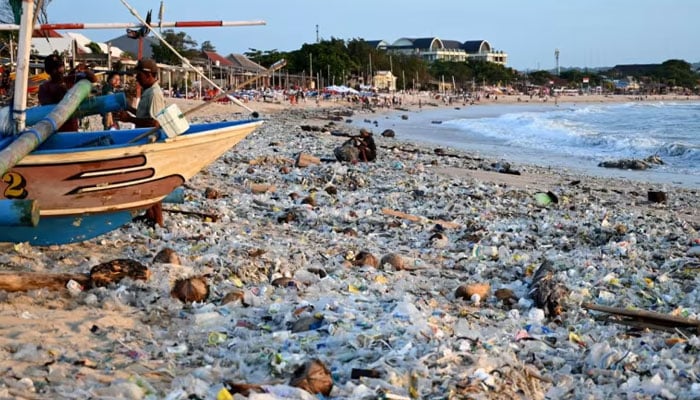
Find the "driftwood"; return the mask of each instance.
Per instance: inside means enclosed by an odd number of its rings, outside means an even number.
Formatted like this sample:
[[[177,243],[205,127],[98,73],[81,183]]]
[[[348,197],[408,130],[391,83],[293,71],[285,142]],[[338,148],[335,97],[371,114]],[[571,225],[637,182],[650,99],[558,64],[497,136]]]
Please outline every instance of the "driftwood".
[[[429,155],[436,155],[442,157],[449,157],[475,161],[484,161],[483,158],[469,156],[464,154],[454,153],[448,153],[443,149],[439,148],[435,148],[433,152],[427,151],[412,147],[406,147],[393,145],[389,146],[382,145],[377,147],[391,151],[396,150],[409,153],[413,153]]]
[[[85,289],[116,283],[127,277],[137,280],[149,280],[150,274],[148,268],[136,261],[127,259],[117,259],[94,266],[88,274],[74,273],[48,273],[26,272],[10,272],[0,273],[0,289],[9,292],[20,292],[40,289],[57,290],[66,289],[68,282],[72,280],[76,282]]]
[[[639,328],[643,328],[672,331],[676,329],[692,329],[700,334],[700,320],[681,317],[644,310],[634,310],[605,306],[589,303],[583,303],[582,307],[588,309],[612,314],[620,318],[612,321]]]
[[[71,274],[67,273],[63,274],[38,273],[30,272],[17,272],[15,273],[4,273],[0,274],[0,289],[9,292],[18,292],[34,290],[44,288],[51,290],[60,290],[65,289],[67,284],[70,280],[74,280],[84,287],[89,287],[91,284],[90,274]]]
[[[387,208],[382,208],[382,212],[383,214],[396,217],[414,222],[423,222],[426,218],[394,210]],[[460,224],[448,221],[441,220],[431,220],[430,221],[441,225],[445,228],[460,228],[461,226]]]
[[[191,216],[195,216],[199,217],[203,219],[209,219],[213,222],[216,222],[219,218],[217,215],[209,213],[205,213],[193,211],[180,210],[172,209],[163,209],[164,212],[166,212],[186,215]]]
[[[316,165],[320,164],[321,160],[318,158],[309,154],[305,153],[299,153],[299,154],[296,159],[295,165],[298,167],[307,167],[311,165]]]

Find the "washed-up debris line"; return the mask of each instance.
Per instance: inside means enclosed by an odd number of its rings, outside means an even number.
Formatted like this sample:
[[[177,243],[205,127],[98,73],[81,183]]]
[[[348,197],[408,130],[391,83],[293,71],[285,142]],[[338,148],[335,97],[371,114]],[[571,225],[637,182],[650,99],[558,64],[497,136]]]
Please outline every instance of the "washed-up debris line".
[[[601,320],[598,312],[581,304],[654,312],[694,320],[699,318],[700,237],[697,190],[595,178],[519,164],[512,184],[482,182],[470,176],[438,175],[435,167],[452,167],[470,171],[497,164],[455,150],[435,151],[402,143],[400,129],[394,137],[374,136],[378,146],[376,161],[355,164],[323,161],[294,165],[300,160],[333,160],[333,149],[347,139],[300,126],[327,124],[327,113],[293,112],[277,116],[185,185],[185,203],[167,205],[164,228],[136,223],[86,243],[47,247],[7,244],[0,255],[4,279],[20,273],[88,274],[92,267],[116,260],[134,260],[147,268],[135,278],[122,274],[123,268],[101,270],[102,275],[120,278],[92,287],[79,284],[1,292],[0,398],[123,398],[130,399],[335,398],[339,399],[486,398],[700,398],[700,339],[691,329],[658,330]],[[648,201],[648,190],[664,191],[665,202]]]

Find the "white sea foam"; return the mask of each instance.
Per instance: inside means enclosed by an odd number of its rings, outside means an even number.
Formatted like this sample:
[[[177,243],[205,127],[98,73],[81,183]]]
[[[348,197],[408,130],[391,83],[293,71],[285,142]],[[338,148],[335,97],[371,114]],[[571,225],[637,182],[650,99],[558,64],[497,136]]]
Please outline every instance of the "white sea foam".
[[[592,104],[561,103],[557,106],[552,104],[520,104],[473,106],[456,109],[425,109],[410,116],[409,120],[400,120],[397,115],[377,120],[376,129],[390,128],[397,131],[398,136],[408,140],[478,152],[484,156],[504,158],[511,161],[582,170],[588,173],[607,175],[614,173],[596,166],[602,161],[632,158],[645,158],[652,155],[659,155],[665,164],[645,173],[644,179],[655,179],[662,181],[690,182],[690,186],[696,186],[700,179],[700,102],[643,102]]]

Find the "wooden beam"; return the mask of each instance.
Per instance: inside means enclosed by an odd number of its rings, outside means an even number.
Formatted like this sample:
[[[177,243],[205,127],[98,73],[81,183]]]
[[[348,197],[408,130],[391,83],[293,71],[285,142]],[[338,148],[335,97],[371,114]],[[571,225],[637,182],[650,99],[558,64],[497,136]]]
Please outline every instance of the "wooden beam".
[[[61,274],[49,273],[19,272],[13,273],[0,273],[0,290],[11,292],[21,292],[45,288],[51,290],[61,290],[66,288],[67,283],[71,280],[75,281],[86,288],[91,286],[91,279],[89,274],[75,274],[65,273]]]

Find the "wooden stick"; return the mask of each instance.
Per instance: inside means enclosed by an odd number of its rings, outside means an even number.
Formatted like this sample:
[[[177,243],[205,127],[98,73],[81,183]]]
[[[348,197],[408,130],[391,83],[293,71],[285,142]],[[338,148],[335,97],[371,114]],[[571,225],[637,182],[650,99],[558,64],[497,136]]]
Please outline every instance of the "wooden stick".
[[[700,320],[691,319],[643,310],[632,310],[620,308],[605,306],[589,303],[583,303],[582,307],[587,309],[635,318],[640,319],[653,320],[653,323],[669,324],[673,326],[692,327],[696,327],[700,328]]]
[[[194,216],[200,217],[200,218],[204,219],[208,218],[212,220],[212,222],[216,222],[217,221],[219,217],[218,216],[214,214],[191,211],[171,209],[163,209],[164,213],[165,212],[180,214]]]
[[[446,228],[452,228],[456,229],[462,226],[460,224],[448,221],[440,220],[432,220],[422,217],[394,210],[387,208],[382,208],[382,212],[383,214],[396,217],[414,222],[421,222],[425,220],[439,224]]]
[[[84,287],[91,287],[91,279],[89,274],[71,274],[67,273],[55,274],[27,272],[17,272],[15,273],[0,273],[0,290],[11,292],[17,292],[26,291],[44,288],[51,290],[60,290],[65,289],[68,281],[73,280],[77,282]]]

